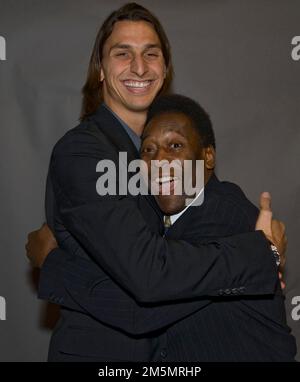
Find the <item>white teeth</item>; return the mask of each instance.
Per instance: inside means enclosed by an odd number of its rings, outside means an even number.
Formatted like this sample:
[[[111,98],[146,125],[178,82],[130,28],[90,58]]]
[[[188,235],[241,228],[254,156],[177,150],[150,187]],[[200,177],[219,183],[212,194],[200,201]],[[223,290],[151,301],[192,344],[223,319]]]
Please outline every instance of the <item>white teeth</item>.
[[[144,82],[136,81],[126,81],[124,82],[125,86],[135,88],[143,88],[149,86],[151,81],[142,81]]]
[[[172,181],[174,181],[178,179],[177,177],[173,177],[167,176],[169,177],[165,177],[157,178],[156,177],[155,182],[159,184],[160,182],[161,184],[166,183]]]

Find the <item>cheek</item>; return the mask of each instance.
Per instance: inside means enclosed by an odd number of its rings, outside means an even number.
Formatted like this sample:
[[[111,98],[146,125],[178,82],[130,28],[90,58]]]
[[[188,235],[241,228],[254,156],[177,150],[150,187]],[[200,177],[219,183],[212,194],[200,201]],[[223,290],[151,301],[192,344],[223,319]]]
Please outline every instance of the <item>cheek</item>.
[[[151,169],[151,160],[148,156],[142,155],[141,156],[142,161],[145,163],[145,167],[143,164],[143,170],[149,172]]]
[[[147,169],[149,172],[151,169],[151,159],[148,157],[144,159],[145,163],[146,163]]]
[[[186,159],[194,161],[198,158],[200,157],[196,155],[198,154],[192,149],[194,148],[188,147],[187,147],[184,153],[185,160]]]
[[[147,163],[149,160],[149,156],[144,152],[140,154],[141,159]]]
[[[112,60],[110,61],[108,61],[108,63],[106,67],[108,68],[106,72],[107,74],[107,75],[111,81],[116,81],[121,74],[125,72],[128,66],[126,63]]]
[[[156,74],[162,82],[165,78],[165,66],[163,62],[159,62],[151,65],[150,66],[151,70],[156,73]]]
[[[185,161],[193,159],[190,157],[192,156],[190,156],[188,151],[182,151],[180,154],[176,155],[174,159],[176,159],[180,161],[183,168]]]

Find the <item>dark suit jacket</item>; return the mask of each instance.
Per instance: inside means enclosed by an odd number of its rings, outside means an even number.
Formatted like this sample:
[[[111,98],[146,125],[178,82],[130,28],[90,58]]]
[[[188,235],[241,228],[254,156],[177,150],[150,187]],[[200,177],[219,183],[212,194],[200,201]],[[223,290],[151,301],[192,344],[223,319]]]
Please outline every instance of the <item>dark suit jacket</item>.
[[[225,290],[235,290],[236,294],[255,295],[274,294],[277,278],[275,263],[266,240],[260,231],[223,238],[211,238],[205,243],[193,245],[188,242],[162,238],[160,234],[162,229],[161,215],[151,197],[99,196],[96,191],[97,174],[95,169],[99,160],[109,159],[118,164],[118,152],[127,151],[129,161],[138,157],[137,151],[117,119],[102,105],[95,114],[63,137],[54,148],[49,169],[46,206],[48,221],[56,233],[61,249],[54,250],[48,257],[42,269],[39,296],[66,307],[63,311],[62,318],[53,335],[50,348],[49,360],[121,360],[128,361],[157,360],[165,356],[166,327],[207,305],[208,297],[219,296]],[[116,295],[118,303],[117,314],[111,314],[110,308],[116,306]],[[120,316],[124,318],[125,325],[119,324]]]
[[[242,362],[293,362],[296,355],[296,343],[286,323],[286,315],[283,295],[278,281],[275,295],[241,297],[235,289],[227,289],[223,290],[224,297],[211,298],[211,302],[202,309],[170,327],[167,331],[167,361]],[[217,237],[224,237],[254,230],[258,214],[257,208],[249,202],[239,187],[231,183],[219,181],[214,175],[205,188],[205,196],[204,203],[198,207],[190,207],[175,223],[167,232],[168,238],[185,240],[190,243],[199,244],[205,243]]]

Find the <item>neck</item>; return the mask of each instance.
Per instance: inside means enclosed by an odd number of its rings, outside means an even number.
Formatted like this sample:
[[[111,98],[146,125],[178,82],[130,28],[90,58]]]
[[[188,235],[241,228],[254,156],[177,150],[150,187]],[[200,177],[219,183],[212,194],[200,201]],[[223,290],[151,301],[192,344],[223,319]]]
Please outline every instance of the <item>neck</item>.
[[[146,110],[140,111],[133,111],[126,109],[126,108],[104,99],[105,104],[121,119],[139,136],[142,134],[146,120],[147,112]]]

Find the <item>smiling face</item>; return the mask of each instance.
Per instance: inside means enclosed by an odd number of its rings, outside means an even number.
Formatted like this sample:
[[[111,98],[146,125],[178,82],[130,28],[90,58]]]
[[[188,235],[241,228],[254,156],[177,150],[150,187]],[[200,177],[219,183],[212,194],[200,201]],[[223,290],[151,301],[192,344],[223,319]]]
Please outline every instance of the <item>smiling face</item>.
[[[162,87],[164,81],[166,68],[159,38],[151,24],[145,21],[117,21],[114,26],[112,33],[106,41],[103,50],[103,56],[101,64],[101,77],[100,79],[103,83],[103,94],[104,102],[117,114],[125,120],[128,113],[133,113],[141,112],[145,113],[159,91]]]
[[[192,160],[194,164],[196,160],[204,160],[204,178],[206,183],[213,171],[215,163],[215,150],[210,146],[205,148],[202,144],[200,135],[190,118],[184,114],[179,112],[165,112],[153,118],[146,126],[142,137],[141,158],[147,163],[149,180],[151,180],[151,160],[166,160],[170,162],[174,160],[178,160],[183,168],[184,160]],[[170,215],[176,214],[185,208],[185,202],[187,197],[184,193],[181,195],[175,195],[174,190],[177,181],[183,183],[183,179],[174,179],[172,172],[169,179],[160,179],[159,195],[155,195],[158,205],[165,214]],[[170,195],[162,195],[163,188],[167,186],[170,188]],[[195,184],[195,178],[192,183]]]

